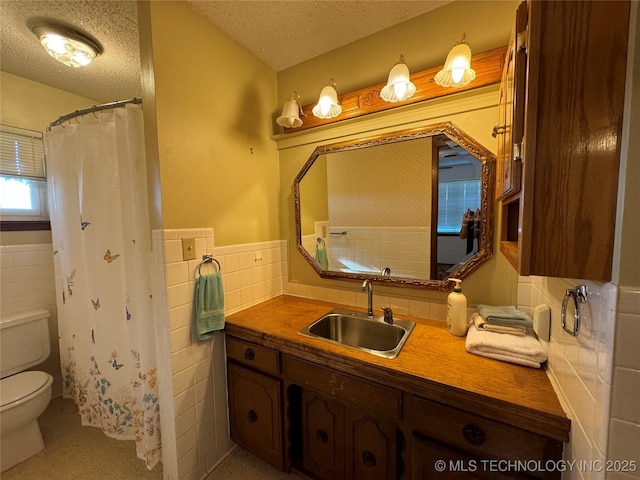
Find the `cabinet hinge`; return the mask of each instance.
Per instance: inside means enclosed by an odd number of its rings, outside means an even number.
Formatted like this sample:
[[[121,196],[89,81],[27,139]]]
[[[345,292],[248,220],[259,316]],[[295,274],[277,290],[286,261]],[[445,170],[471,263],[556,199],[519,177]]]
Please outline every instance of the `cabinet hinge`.
[[[513,157],[514,161],[518,161],[523,162],[522,153],[522,144],[520,143],[514,143],[513,146]]]
[[[528,33],[528,29],[526,29],[522,31],[517,33],[516,44],[518,52],[519,51],[527,51]]]

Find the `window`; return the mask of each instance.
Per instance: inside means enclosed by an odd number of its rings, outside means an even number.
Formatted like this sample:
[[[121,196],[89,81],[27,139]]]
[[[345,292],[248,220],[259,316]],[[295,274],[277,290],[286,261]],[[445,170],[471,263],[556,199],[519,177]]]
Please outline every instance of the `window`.
[[[480,208],[481,190],[481,182],[479,179],[459,180],[438,183],[438,234],[457,234],[460,232],[463,216],[467,209],[475,210]]]
[[[46,182],[42,132],[38,132],[4,125],[0,125],[0,213],[2,220],[2,230],[26,230],[34,228],[23,223],[42,222],[48,220],[48,215],[46,201]],[[35,227],[49,229],[48,224],[39,224]]]

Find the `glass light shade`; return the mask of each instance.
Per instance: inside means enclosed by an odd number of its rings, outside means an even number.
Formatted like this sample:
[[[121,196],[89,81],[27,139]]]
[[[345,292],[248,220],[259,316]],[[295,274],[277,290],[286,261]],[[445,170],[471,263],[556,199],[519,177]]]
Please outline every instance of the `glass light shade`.
[[[400,61],[393,67],[389,74],[387,85],[382,88],[380,95],[382,99],[388,102],[396,102],[405,100],[411,97],[415,93],[416,89],[415,85],[410,80],[410,75],[409,70],[402,56]]]
[[[338,102],[336,89],[332,86],[328,85],[322,89],[317,105],[313,107],[312,111],[313,115],[319,118],[327,119],[336,117],[342,112],[342,108]]]
[[[102,52],[102,48],[94,42],[80,34],[63,28],[38,26],[33,28],[33,32],[39,37],[41,43],[49,55],[64,64],[71,67],[79,67],[88,65],[98,55]]]
[[[470,68],[471,53],[471,49],[466,43],[462,42],[454,46],[451,50],[448,55],[443,69],[436,74],[434,78],[435,83],[443,87],[460,86],[466,85],[475,79],[476,75],[475,71]]]
[[[293,96],[285,102],[281,115],[281,116],[276,119],[277,124],[287,128],[295,128],[300,127],[303,123],[299,116],[299,106],[294,96]]]

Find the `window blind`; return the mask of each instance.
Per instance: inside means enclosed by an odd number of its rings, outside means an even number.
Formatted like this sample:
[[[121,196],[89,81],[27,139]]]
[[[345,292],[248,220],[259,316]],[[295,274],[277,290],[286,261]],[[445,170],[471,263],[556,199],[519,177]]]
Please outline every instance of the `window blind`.
[[[480,207],[481,189],[481,181],[475,180],[462,180],[439,183],[438,187],[439,191],[438,202],[438,233],[457,233],[460,231],[464,213],[468,209],[475,210]]]
[[[4,125],[0,125],[0,175],[23,178],[42,180],[46,179],[43,144],[43,137],[41,132],[33,131]]]

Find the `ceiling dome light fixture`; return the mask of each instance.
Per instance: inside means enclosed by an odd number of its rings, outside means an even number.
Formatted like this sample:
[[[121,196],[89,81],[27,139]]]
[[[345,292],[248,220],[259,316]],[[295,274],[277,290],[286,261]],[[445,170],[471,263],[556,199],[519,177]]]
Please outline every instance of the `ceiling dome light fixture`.
[[[85,35],[68,27],[58,26],[37,25],[32,28],[33,33],[39,38],[41,43],[49,55],[64,64],[71,67],[79,67],[88,65],[96,56],[100,55],[103,51],[102,47],[95,41],[89,38]]]
[[[338,101],[335,81],[331,78],[330,81],[331,85],[327,85],[322,90],[317,105],[313,107],[312,112],[314,116],[324,119],[329,119],[338,116],[342,112],[342,108]]]
[[[471,50],[466,41],[466,34],[463,34],[461,42],[455,44],[448,55],[443,69],[436,74],[434,78],[435,83],[444,87],[456,87],[466,85],[475,79],[476,75],[475,71],[470,68],[471,54]]]
[[[410,75],[409,70],[404,60],[404,56],[401,54],[399,62],[394,65],[389,74],[388,78],[388,82],[386,86],[382,88],[380,95],[383,100],[389,102],[396,102],[405,100],[411,97],[416,91],[416,87],[410,80]]]

